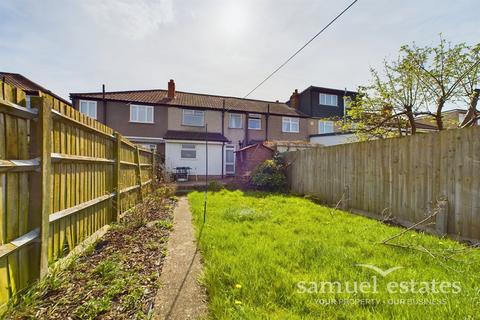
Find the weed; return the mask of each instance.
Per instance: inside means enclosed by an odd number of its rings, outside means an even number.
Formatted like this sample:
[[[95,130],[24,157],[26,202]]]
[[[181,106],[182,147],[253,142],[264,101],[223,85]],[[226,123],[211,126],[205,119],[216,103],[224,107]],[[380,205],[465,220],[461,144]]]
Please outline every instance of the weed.
[[[156,227],[165,229],[170,230],[173,228],[173,223],[171,221],[167,220],[157,220],[155,223],[155,225]]]
[[[94,269],[94,273],[108,281],[109,280],[115,278],[118,274],[121,269],[121,265],[119,262],[115,261],[111,258],[103,261],[99,263],[97,267]]]

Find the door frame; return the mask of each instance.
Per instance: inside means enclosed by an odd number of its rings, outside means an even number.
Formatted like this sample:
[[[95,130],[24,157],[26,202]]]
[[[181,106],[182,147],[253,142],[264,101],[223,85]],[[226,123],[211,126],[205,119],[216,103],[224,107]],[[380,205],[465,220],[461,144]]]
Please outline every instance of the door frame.
[[[225,161],[224,166],[225,174],[228,175],[235,175],[236,171],[236,162],[235,145],[231,144],[226,144],[224,149],[224,153]],[[233,157],[233,161],[232,163],[227,161],[227,151],[232,151]],[[233,165],[233,172],[229,172],[227,169],[227,165]]]

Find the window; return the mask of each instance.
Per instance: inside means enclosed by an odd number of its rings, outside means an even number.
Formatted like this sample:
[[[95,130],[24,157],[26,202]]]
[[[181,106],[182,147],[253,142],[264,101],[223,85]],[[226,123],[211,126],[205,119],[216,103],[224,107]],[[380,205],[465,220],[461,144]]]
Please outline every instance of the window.
[[[235,146],[231,145],[226,145],[225,148],[225,173],[228,174],[235,174]]]
[[[261,130],[261,115],[257,114],[249,114],[248,117],[248,129],[259,130]]]
[[[94,119],[97,119],[97,102],[95,101],[80,100],[80,106],[79,108],[81,113],[82,113]]]
[[[204,111],[183,109],[182,125],[193,126],[204,126]]]
[[[130,105],[130,122],[145,123],[154,123],[154,112],[153,106],[135,105]]]
[[[184,159],[195,159],[196,157],[196,148],[194,144],[182,144],[181,151],[181,158]]]
[[[242,128],[242,115],[240,114],[236,114],[232,113],[230,114],[229,115],[229,128]]]
[[[137,144],[140,146],[146,149],[150,150],[154,149],[152,150],[156,150],[157,147],[156,144]]]
[[[333,95],[329,94],[320,93],[319,102],[320,105],[337,106],[338,106],[338,99],[337,95]]]
[[[282,117],[282,132],[298,133],[299,131],[299,118]]]
[[[332,121],[325,121],[319,120],[318,126],[319,124],[318,130],[320,134],[325,133],[333,133],[334,131],[334,122]]]

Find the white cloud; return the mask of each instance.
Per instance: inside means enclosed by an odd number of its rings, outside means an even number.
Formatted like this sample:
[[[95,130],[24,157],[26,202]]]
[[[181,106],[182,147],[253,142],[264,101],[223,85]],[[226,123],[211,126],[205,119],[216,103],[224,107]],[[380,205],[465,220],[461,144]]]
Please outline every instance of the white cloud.
[[[106,0],[102,1],[94,0],[89,0],[82,3],[87,12],[93,17],[98,24],[110,32],[118,35],[125,36],[132,39],[141,39],[157,30],[161,25],[173,22],[174,20],[173,6],[171,0]]]

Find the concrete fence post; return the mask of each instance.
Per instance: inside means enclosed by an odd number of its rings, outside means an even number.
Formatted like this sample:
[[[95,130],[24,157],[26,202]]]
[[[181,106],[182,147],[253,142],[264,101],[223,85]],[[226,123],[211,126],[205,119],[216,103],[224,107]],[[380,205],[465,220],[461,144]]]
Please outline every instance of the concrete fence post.
[[[344,189],[343,196],[341,204],[341,209],[344,211],[348,211],[350,207],[349,205],[350,199],[350,189],[348,185],[345,185]]]
[[[437,205],[438,211],[436,215],[435,227],[436,231],[439,235],[443,235],[448,233],[448,200],[446,199],[442,199],[437,202]]]

